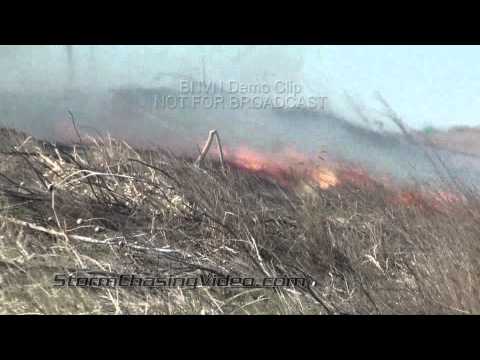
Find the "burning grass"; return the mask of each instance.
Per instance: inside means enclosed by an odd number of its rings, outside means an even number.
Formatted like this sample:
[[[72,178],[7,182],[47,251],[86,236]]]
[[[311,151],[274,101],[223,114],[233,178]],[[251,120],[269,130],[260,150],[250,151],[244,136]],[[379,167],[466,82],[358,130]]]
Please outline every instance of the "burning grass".
[[[311,163],[298,154],[276,158],[247,149],[225,151],[226,165],[224,170],[217,161],[207,158],[201,169],[193,165],[193,160],[160,150],[138,150],[121,141],[90,138],[91,146],[64,148],[42,143],[17,132],[3,129],[1,142],[3,149],[0,183],[2,206],[0,248],[0,313],[69,313],[119,314],[142,313],[167,314],[191,313],[206,314],[348,314],[480,313],[480,222],[480,202],[473,192],[461,201],[446,201],[440,196],[416,189],[399,190],[371,178],[364,171],[350,168],[333,168]],[[107,274],[131,274],[163,276],[204,275],[255,277],[307,277],[309,286],[270,289],[200,288],[56,288],[52,286],[55,273],[85,274],[86,270]]]

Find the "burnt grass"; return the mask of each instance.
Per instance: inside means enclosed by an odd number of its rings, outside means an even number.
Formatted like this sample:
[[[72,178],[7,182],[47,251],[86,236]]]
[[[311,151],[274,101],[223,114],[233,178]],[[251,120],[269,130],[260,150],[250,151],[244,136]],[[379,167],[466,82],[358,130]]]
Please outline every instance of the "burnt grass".
[[[167,151],[134,149],[124,142],[107,138],[89,140],[90,146],[61,146],[40,141],[13,130],[1,129],[0,202],[0,313],[9,314],[430,314],[480,314],[480,203],[474,191],[465,191],[466,201],[441,209],[404,205],[389,201],[393,191],[378,184],[375,188],[346,183],[324,190],[292,175],[290,187],[283,186],[272,180],[227,164],[224,170],[217,161],[208,158],[201,168],[193,166],[193,159],[177,156]],[[222,276],[256,278],[306,278],[308,282],[295,286],[271,288],[196,287],[54,287],[55,274],[69,274],[78,278],[132,274],[145,277]]]

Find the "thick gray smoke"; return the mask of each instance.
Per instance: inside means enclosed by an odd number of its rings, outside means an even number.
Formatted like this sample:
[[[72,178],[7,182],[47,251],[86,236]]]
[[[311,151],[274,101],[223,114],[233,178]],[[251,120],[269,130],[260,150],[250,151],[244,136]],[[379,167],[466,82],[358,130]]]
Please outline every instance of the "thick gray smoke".
[[[66,141],[72,138],[71,123],[66,111],[71,110],[84,131],[94,134],[98,132],[124,138],[138,145],[161,146],[193,153],[212,128],[218,129],[226,147],[247,146],[256,149],[273,152],[289,147],[312,156],[324,151],[340,158],[366,166],[373,171],[392,174],[399,178],[419,176],[426,180],[434,173],[422,149],[394,136],[385,136],[380,130],[391,127],[389,122],[380,123],[372,114],[364,115],[370,123],[370,128],[361,122],[362,116],[354,107],[339,102],[335,94],[341,89],[329,89],[322,73],[309,71],[311,63],[322,57],[322,47],[291,46],[57,46],[0,46],[0,68],[3,74],[0,86],[0,123],[4,126],[15,127],[49,140]],[[448,161],[454,157],[455,172],[464,174],[471,159],[462,159],[460,155],[444,154]]]

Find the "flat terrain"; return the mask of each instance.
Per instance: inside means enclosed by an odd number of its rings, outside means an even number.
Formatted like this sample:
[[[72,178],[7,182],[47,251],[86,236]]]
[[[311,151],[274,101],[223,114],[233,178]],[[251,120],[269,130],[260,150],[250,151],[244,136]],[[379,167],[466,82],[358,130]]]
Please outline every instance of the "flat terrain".
[[[450,129],[447,131],[437,131],[430,134],[429,139],[435,144],[450,150],[456,151],[480,157],[480,128],[459,127]]]

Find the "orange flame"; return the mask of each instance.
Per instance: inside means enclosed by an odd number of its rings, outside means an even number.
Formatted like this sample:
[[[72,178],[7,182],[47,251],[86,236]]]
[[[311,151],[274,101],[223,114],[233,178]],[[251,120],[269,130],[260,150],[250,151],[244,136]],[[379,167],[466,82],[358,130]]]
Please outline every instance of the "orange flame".
[[[242,147],[237,150],[233,155],[232,159],[234,163],[239,166],[249,170],[256,171],[264,170],[273,168],[277,166],[269,158],[262,154],[254,152],[254,151],[247,148]]]
[[[311,159],[292,148],[288,148],[283,152],[274,154],[260,153],[245,147],[241,147],[233,151],[226,151],[225,154],[226,159],[238,167],[254,172],[267,175],[273,178],[283,185],[288,185],[288,174],[294,174],[299,175],[304,178],[310,179],[322,189],[326,189],[339,184],[339,180],[333,171],[325,167],[320,167],[314,163]]]
[[[299,152],[292,148],[288,148],[276,154],[264,152],[261,153],[246,147],[241,147],[233,150],[225,150],[225,159],[232,164],[242,169],[272,178],[285,186],[296,185],[291,182],[296,181],[300,178],[314,183],[324,190],[344,184],[350,184],[375,191],[375,186],[381,185],[394,190],[394,194],[389,201],[394,204],[423,209],[444,209],[446,205],[459,201],[459,197],[449,192],[429,192],[418,190],[404,190],[396,191],[393,183],[388,176],[378,177],[373,177],[364,169],[352,165],[329,161],[327,166],[321,166],[312,158]],[[297,176],[291,178],[292,174]]]
[[[311,174],[312,179],[318,184],[321,189],[327,189],[333,186],[337,186],[339,183],[339,181],[337,177],[331,170],[324,168],[316,168]]]

